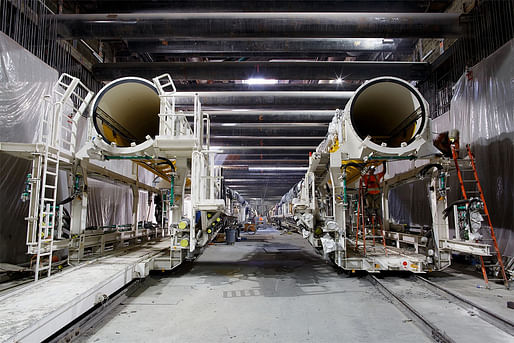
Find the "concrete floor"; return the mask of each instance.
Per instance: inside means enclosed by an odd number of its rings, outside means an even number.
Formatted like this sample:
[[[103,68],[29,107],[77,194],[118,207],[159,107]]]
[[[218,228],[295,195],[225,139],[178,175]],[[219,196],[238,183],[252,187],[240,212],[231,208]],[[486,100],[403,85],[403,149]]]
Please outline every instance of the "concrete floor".
[[[99,326],[91,329],[80,338],[80,342],[317,342],[429,342],[428,338],[406,317],[365,280],[340,274],[318,256],[307,242],[298,235],[282,235],[276,231],[269,230],[260,232],[232,246],[222,245],[210,246],[193,265],[171,274],[150,276],[144,283],[143,287],[108,315]]]
[[[449,268],[443,272],[439,272],[431,273],[428,277],[430,280],[445,288],[458,294],[480,306],[487,308],[496,314],[514,323],[514,310],[507,307],[507,301],[514,301],[514,291],[512,283],[509,291],[504,287],[503,283],[499,283],[491,281],[489,283],[490,289],[486,289],[484,281],[479,272],[470,270],[470,266],[456,265],[453,267]]]

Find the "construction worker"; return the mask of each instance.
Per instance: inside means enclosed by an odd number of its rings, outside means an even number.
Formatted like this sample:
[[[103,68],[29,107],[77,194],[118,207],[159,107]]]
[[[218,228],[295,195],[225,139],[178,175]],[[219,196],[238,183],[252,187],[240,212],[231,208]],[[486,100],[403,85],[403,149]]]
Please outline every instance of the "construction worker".
[[[381,202],[380,192],[381,193],[380,187],[380,183],[383,179],[386,172],[386,164],[387,163],[383,162],[383,170],[379,173],[375,175],[375,167],[373,166],[369,169],[368,173],[363,176],[364,189],[365,193],[366,207],[370,215],[374,214],[378,216],[380,214]]]

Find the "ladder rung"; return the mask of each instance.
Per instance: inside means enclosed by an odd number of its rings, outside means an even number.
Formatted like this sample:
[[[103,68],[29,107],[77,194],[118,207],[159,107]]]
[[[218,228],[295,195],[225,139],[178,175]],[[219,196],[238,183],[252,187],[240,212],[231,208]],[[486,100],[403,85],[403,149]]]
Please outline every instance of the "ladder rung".
[[[56,189],[56,186],[49,185],[45,185],[44,188]]]
[[[38,270],[41,271],[47,270],[51,267],[49,266],[45,266],[43,267],[39,267]]]
[[[45,197],[41,199],[44,201],[50,201],[54,202],[57,200],[54,198],[45,198]]]
[[[57,175],[57,173],[48,171],[45,172],[50,175],[55,176]]]
[[[51,239],[41,239],[40,242],[45,243],[51,242],[54,240],[50,238]]]

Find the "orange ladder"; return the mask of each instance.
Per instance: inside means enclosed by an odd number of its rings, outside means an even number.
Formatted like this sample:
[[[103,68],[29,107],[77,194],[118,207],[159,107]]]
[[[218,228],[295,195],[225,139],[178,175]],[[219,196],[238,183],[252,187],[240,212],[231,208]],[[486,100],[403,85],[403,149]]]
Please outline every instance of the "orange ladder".
[[[466,180],[463,178],[461,166],[459,166],[459,149],[458,143],[453,142],[451,146],[452,155],[455,165],[459,182],[462,195],[464,200],[468,200],[468,195],[472,193],[478,194],[482,202],[484,212],[482,216],[486,217],[494,247],[496,253],[502,276],[502,279],[490,279],[493,280],[502,280],[506,288],[509,288],[509,282],[505,272],[503,260],[499,248],[489,212],[485,200],[482,188],[478,176],[474,156],[470,149],[470,144],[466,145],[467,154],[470,160],[460,160],[461,161],[468,161],[470,169],[467,170],[473,173],[473,180]],[[480,256],[481,266],[483,276],[487,288],[489,288],[489,283],[483,258],[484,257]],[[468,187],[475,185],[477,190],[471,191]]]

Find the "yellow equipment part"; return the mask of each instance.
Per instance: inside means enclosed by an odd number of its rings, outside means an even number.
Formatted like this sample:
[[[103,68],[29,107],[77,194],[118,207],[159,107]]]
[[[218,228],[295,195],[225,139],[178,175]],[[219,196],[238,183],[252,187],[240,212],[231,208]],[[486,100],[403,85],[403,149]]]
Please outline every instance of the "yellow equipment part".
[[[112,128],[105,124],[102,124],[103,133],[106,139],[117,144],[119,146],[129,146],[130,142],[129,142],[125,139],[119,135],[116,135],[112,129]]]
[[[329,152],[332,153],[337,151],[338,149],[339,151],[339,141],[336,137],[336,139],[334,143],[330,149]]]
[[[347,174],[347,184],[349,184],[359,179],[361,175],[361,171],[357,168],[353,166],[350,166],[346,168]],[[343,167],[348,164],[364,164],[369,167],[370,166],[376,166],[380,165],[383,161],[374,161],[365,163],[364,161],[360,160],[346,160],[342,161],[342,167]]]

